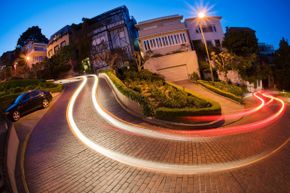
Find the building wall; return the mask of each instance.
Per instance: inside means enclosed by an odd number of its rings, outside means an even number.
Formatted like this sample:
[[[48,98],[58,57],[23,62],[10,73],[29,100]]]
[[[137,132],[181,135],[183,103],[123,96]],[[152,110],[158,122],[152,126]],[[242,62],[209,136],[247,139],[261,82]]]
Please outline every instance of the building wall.
[[[197,56],[195,51],[186,51],[188,52],[184,52],[172,54],[164,56],[151,58],[145,62],[144,67],[146,69],[147,69],[152,72],[160,74],[164,76],[166,80],[173,81],[178,81],[188,79],[191,74],[195,72],[199,75],[199,68],[198,63]]]
[[[199,74],[199,69],[197,57],[195,51],[191,51],[190,40],[187,30],[184,23],[181,21],[183,17],[179,15],[172,15],[174,16],[169,16],[150,20],[138,23],[137,27],[139,31],[139,42],[142,53],[146,56],[150,57],[144,65],[144,68],[156,73],[160,74],[164,76],[166,80],[173,81],[178,81],[188,79],[191,74],[195,72],[195,73]]]
[[[47,57],[50,58],[54,55],[55,55],[58,50],[63,47],[69,45],[70,37],[69,37],[70,35],[68,34],[66,34],[62,36],[57,39],[57,40],[50,42],[47,48]]]
[[[208,17],[206,20],[206,22],[202,22],[201,25],[203,29],[206,28],[211,28],[211,31],[213,32],[207,32],[207,30],[202,30],[204,31],[204,35],[207,42],[207,43],[212,42],[210,43],[214,46],[220,47],[224,38],[224,34],[221,23],[220,24],[221,17]],[[196,41],[197,40],[202,41],[202,35],[199,28],[199,22],[197,18],[190,18],[185,20],[185,24],[188,29],[190,38],[192,41]],[[220,43],[220,45],[217,45],[218,44],[214,41],[218,40]]]
[[[166,33],[172,31],[184,30],[185,29],[185,25],[180,21],[182,18],[182,16],[177,16],[177,17],[169,19],[152,20],[154,22],[146,21],[149,23],[144,23],[140,22],[137,26],[138,26],[139,36],[139,38],[143,38],[147,36],[157,35],[159,34]]]
[[[137,26],[139,34],[139,43],[141,50],[145,55],[148,53],[155,55],[157,54],[160,55],[170,54],[179,51],[186,51],[191,50],[190,43],[187,30],[185,27],[184,23],[181,22],[182,16],[175,15],[173,16],[169,16],[146,21],[138,23]]]
[[[127,57],[123,60],[132,59],[134,48],[134,42],[137,37],[137,31],[135,28],[136,20],[132,17],[130,17],[127,7],[121,6],[97,16],[91,19],[92,25],[92,32],[89,34],[92,39],[91,56],[91,62],[94,68],[94,69],[98,69],[106,67],[108,65],[104,61],[100,61],[99,56],[103,53],[115,49],[121,48]]]
[[[142,50],[145,53],[149,51],[149,50],[153,52],[153,54],[159,54],[163,55],[172,53],[178,51],[182,50],[184,51],[191,50],[190,45],[190,41],[186,30],[177,30],[179,31],[175,31],[156,35],[144,37],[145,38],[140,38],[140,42]]]
[[[43,61],[47,56],[47,44],[42,43],[38,43],[30,42],[24,47],[24,49],[26,53],[26,62],[29,68],[32,68],[32,65]]]

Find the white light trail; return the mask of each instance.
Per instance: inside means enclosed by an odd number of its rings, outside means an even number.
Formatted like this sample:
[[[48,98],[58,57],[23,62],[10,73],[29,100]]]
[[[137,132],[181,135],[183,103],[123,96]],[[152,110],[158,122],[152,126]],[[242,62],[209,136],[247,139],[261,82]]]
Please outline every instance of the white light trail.
[[[71,98],[68,105],[66,114],[67,116],[67,121],[70,128],[74,135],[84,144],[91,149],[104,156],[121,163],[134,167],[141,169],[149,170],[154,172],[163,173],[182,175],[188,175],[205,173],[212,172],[218,172],[243,167],[257,162],[270,156],[274,153],[278,151],[282,148],[289,142],[289,138],[280,146],[270,152],[264,153],[244,159],[236,161],[224,163],[212,164],[191,165],[171,164],[156,162],[145,160],[140,159],[119,153],[103,147],[97,144],[84,135],[77,126],[74,120],[73,115],[74,106],[77,98],[87,82],[87,77],[83,77],[83,81],[77,89]],[[97,87],[94,85],[94,89]]]

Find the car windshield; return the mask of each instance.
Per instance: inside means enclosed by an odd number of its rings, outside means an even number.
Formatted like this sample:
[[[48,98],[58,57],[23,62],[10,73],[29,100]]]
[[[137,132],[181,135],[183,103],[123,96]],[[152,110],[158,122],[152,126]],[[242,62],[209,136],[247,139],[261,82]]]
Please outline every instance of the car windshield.
[[[25,95],[25,93],[21,94],[13,101],[14,104],[18,104],[23,98]]]

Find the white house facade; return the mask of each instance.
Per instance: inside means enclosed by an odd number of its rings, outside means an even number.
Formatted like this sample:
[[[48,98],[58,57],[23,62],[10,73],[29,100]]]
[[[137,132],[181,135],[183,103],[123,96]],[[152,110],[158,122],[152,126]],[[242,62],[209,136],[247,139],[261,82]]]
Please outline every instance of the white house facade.
[[[209,47],[211,46],[220,47],[222,46],[222,42],[224,38],[224,33],[222,28],[221,21],[220,23],[222,17],[216,16],[208,16],[201,21],[198,17],[190,18],[185,19],[185,25],[187,28],[189,32],[190,39],[192,43],[195,41],[199,41],[203,43],[201,31],[201,27],[202,28],[206,42]]]
[[[156,73],[163,75],[167,80],[172,81],[178,81],[188,79],[190,74],[195,73],[193,72],[199,73],[199,71],[196,53],[191,49],[190,42],[187,29],[182,21],[183,17],[184,16],[176,15],[169,16],[153,19],[141,22],[136,25],[139,33],[139,44],[142,52],[145,57],[147,56],[151,58],[145,62],[144,68]]]

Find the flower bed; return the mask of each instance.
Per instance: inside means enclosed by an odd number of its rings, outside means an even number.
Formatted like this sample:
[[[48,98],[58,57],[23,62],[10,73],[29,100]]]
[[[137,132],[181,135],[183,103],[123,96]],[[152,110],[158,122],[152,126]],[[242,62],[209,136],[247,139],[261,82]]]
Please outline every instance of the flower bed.
[[[200,80],[198,80],[198,83],[202,85],[208,89],[216,93],[231,99],[240,103],[242,103],[244,91],[241,87],[229,84],[222,82],[215,82]]]
[[[125,71],[121,76],[122,80],[119,79],[113,72],[109,71],[106,72],[109,77],[121,93],[142,105],[144,112],[146,116],[150,115],[160,119],[171,120],[175,118],[183,116],[206,115],[220,114],[221,110],[219,104],[213,102],[196,95],[175,85],[168,83],[161,77],[148,71],[144,70],[141,72],[129,71]]]

